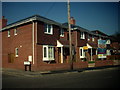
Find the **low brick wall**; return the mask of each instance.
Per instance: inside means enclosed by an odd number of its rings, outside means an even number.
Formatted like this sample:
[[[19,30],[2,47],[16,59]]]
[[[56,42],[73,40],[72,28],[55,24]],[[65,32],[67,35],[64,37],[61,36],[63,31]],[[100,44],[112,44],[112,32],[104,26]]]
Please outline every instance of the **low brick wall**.
[[[120,60],[113,60],[114,64],[112,65],[120,65]]]
[[[70,69],[70,64],[68,63],[64,63],[62,64],[41,64],[37,65],[36,70],[39,71],[43,71],[56,70],[66,70]]]
[[[74,69],[87,68],[88,66],[88,62],[87,61],[81,62],[83,61],[79,62],[75,62],[73,63],[73,67]]]
[[[106,66],[113,65],[113,60],[102,60],[98,61],[95,61],[95,67]]]
[[[33,69],[39,71],[43,71],[56,70],[70,70],[70,63],[64,63],[60,64],[62,63],[53,64],[49,64],[43,63],[45,64],[38,64],[36,68]],[[73,65],[73,69],[87,68],[88,67],[88,63],[86,62],[74,62]]]
[[[107,60],[120,60],[120,55],[109,55],[111,56],[107,56]]]

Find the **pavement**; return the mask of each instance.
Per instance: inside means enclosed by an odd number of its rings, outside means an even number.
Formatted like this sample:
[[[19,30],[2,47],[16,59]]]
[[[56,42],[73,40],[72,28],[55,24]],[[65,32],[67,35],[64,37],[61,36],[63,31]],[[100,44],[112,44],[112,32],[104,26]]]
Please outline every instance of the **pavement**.
[[[4,74],[16,76],[24,76],[22,77],[26,76],[29,77],[33,77],[45,75],[52,74],[68,73],[84,72],[89,72],[98,70],[96,71],[100,70],[107,69],[110,69],[116,67],[120,69],[120,65],[115,65],[117,66],[110,66],[96,67],[85,68],[73,70],[65,70],[51,71],[27,71],[15,69],[2,68],[2,72],[3,76]]]

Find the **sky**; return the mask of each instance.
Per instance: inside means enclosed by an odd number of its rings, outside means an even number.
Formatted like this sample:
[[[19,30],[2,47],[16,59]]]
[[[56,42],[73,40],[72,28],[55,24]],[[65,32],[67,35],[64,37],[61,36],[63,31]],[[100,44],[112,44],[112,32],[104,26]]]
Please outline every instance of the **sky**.
[[[80,26],[91,31],[92,30],[99,30],[109,35],[111,35],[119,31],[120,30],[118,27],[118,18],[120,19],[118,16],[120,15],[118,13],[120,10],[118,10],[118,6],[120,7],[118,3],[119,2],[71,2],[70,5],[71,13],[71,17],[74,17],[76,21],[76,25]],[[60,23],[64,23],[68,21],[67,18],[67,2],[2,2],[2,15],[6,17],[8,20],[8,24],[12,23],[19,20],[26,18],[33,15],[37,14],[44,17],[51,19]]]

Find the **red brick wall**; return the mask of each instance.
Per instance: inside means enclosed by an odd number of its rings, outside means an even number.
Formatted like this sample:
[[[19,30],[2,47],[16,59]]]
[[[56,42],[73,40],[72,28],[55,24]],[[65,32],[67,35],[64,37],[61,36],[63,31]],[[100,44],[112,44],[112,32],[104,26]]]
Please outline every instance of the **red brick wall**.
[[[61,63],[55,64],[48,64],[44,63],[44,64],[39,63],[37,66],[37,69],[35,70],[39,71],[40,69],[40,71],[51,70],[66,70],[70,69],[70,64],[66,63],[60,64]]]
[[[106,66],[113,65],[113,60],[102,60],[104,61],[101,60],[99,61],[95,61],[95,66],[97,67],[102,66]]]
[[[38,71],[41,70],[39,71],[52,70],[70,70],[70,63],[66,63],[60,64],[62,63],[53,64],[41,63],[43,64],[39,63],[37,66],[36,70]],[[73,66],[74,64],[73,68],[76,69],[87,68],[88,67],[88,63],[86,62],[79,62],[75,63],[74,61]]]
[[[84,39],[80,39],[80,32],[78,32],[77,35],[77,42],[78,40],[77,45],[79,47],[86,46],[87,40],[86,38]],[[86,36],[86,32],[85,35]]]
[[[94,41],[92,41],[92,35],[89,35],[90,39],[88,42],[88,33],[87,35],[87,42],[98,44],[98,37],[96,36],[94,36]]]
[[[88,62],[86,61],[82,62],[82,61],[78,62],[75,62],[73,63],[74,69],[87,68],[88,66]]]
[[[12,36],[8,37],[8,33],[7,31],[3,31],[2,34],[2,57],[3,55],[2,59],[2,63],[3,67],[10,68],[8,67],[14,68],[18,68],[22,69],[24,68],[24,64],[23,63],[28,60],[28,56],[31,55],[32,55],[32,25],[30,22],[29,24],[23,25],[19,27],[17,27],[17,32],[18,32],[16,36],[14,36],[14,28],[8,30],[10,30],[10,35]],[[9,53],[13,53],[14,55],[15,56],[15,48],[18,48],[19,52],[18,51],[19,55],[20,56],[16,57],[14,57],[14,62],[12,63],[8,63],[8,55]]]
[[[80,61],[81,60],[80,57],[79,47],[76,47],[76,61]]]
[[[59,36],[59,27],[58,27],[54,25],[53,26],[53,35],[45,34],[44,31],[44,23],[40,22],[38,22],[38,27],[37,25],[38,31],[37,30],[38,34],[37,32],[38,41],[37,42],[42,45],[55,45],[56,47],[57,43],[57,39],[58,41],[60,37]]]

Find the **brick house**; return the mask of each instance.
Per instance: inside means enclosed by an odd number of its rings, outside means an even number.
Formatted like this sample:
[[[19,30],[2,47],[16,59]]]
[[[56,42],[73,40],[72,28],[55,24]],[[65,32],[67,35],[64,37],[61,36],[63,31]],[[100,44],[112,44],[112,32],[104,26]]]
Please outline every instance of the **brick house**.
[[[16,22],[3,27],[1,31],[2,35],[2,63],[3,67],[9,68],[13,68],[24,69],[24,62],[27,61],[31,62],[32,68],[32,70],[34,70],[38,69],[39,64],[42,65],[49,63],[63,63],[68,62],[69,54],[68,52],[69,48],[69,41],[65,38],[63,38],[68,36],[63,32],[67,30],[68,29],[59,23],[49,19],[42,17],[38,15],[34,15],[34,16],[29,17]],[[5,17],[1,19],[4,21],[6,21]],[[2,22],[3,26],[5,22]]]
[[[99,47],[98,42],[98,40],[104,40],[102,41],[106,40],[107,42],[107,44],[105,44],[107,51],[106,55],[107,53],[107,55],[111,55],[110,52],[109,47],[110,49],[109,45],[110,47],[110,40],[108,36],[109,35],[107,35],[103,33],[98,30],[92,31],[92,32],[86,29],[76,25],[75,24],[75,21],[73,17],[72,18],[73,21],[70,22],[74,22],[74,23],[71,23],[72,33],[72,43],[74,44],[76,53],[75,58],[76,61],[82,60],[83,61],[87,59],[87,61],[94,61],[98,59],[98,45]],[[67,25],[69,24],[65,23],[62,25],[69,26]],[[105,59],[107,58],[106,56]]]
[[[7,24],[7,19],[4,17],[1,19],[2,23],[0,34],[2,34],[2,66],[5,68],[10,68],[23,69],[25,68],[24,64],[28,64],[31,63],[31,67],[33,71],[40,70],[61,70],[70,69],[69,58],[69,42],[68,25],[67,23],[62,24],[44,17],[38,15],[34,15],[34,16],[29,17],[13,23],[8,25]],[[83,68],[88,67],[88,61],[95,61],[98,57],[98,40],[107,40],[107,47],[110,46],[111,41],[110,43],[109,37],[105,34],[97,30],[92,32],[86,29],[79,26],[75,25],[75,20],[72,16],[71,21],[72,46],[73,58],[74,61],[73,66],[75,68]],[[112,55],[110,53],[110,48],[106,48],[108,49],[108,55]]]

